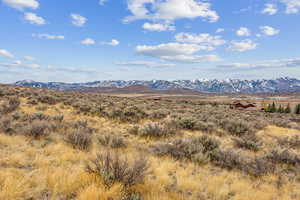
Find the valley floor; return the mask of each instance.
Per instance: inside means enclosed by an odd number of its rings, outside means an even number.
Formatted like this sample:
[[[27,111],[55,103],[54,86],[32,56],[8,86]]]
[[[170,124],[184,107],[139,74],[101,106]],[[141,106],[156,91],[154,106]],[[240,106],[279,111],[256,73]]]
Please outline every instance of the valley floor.
[[[254,114],[258,121],[250,120],[252,116],[228,110],[226,105],[204,105],[193,102],[187,104],[172,102],[154,102],[150,100],[134,100],[123,97],[105,97],[97,95],[50,92],[46,94],[33,89],[3,87],[0,102],[2,109],[0,120],[0,200],[39,199],[119,200],[186,200],[191,199],[232,200],[300,200],[300,133],[297,122],[298,116],[291,114],[291,117],[283,114],[269,116],[270,120],[261,125],[261,120],[269,117],[262,114]],[[127,159],[129,168],[137,158],[147,159],[147,166],[140,180],[136,179],[136,183],[127,184],[128,180],[123,178],[117,179],[114,173],[108,175],[109,181],[103,171],[105,166],[95,174],[86,168],[99,155],[109,156],[111,160],[115,154],[121,159]],[[242,135],[252,131],[239,124],[234,131],[232,127],[216,125],[220,121],[216,113],[223,112],[224,119],[232,119],[226,111],[232,115],[255,124],[255,137],[260,140],[253,139],[254,135]],[[6,105],[11,106],[13,97],[18,97],[21,104],[5,113]],[[91,105],[103,105],[96,112],[81,105],[76,105],[79,101]],[[234,139],[241,139],[248,137],[253,143],[244,148]],[[115,114],[126,110],[128,106],[139,106],[145,113],[138,109],[133,113]],[[116,109],[121,108],[113,114],[103,114],[105,109]],[[45,95],[62,98],[56,102],[47,99]],[[194,145],[196,138],[200,138],[201,149]],[[173,115],[182,113],[188,116],[188,120]],[[200,129],[193,120],[205,123]],[[85,131],[89,136],[81,136],[78,131]],[[155,106],[162,108],[161,112],[149,113],[157,110]],[[179,126],[173,124],[173,118],[178,120]],[[266,163],[262,160],[256,161],[255,159],[270,159]],[[281,126],[280,120],[288,124]],[[237,154],[229,154],[233,149]],[[67,102],[76,99],[74,104]],[[138,112],[140,120],[135,118]],[[216,120],[210,118],[216,115]],[[115,105],[110,107],[110,102]]]

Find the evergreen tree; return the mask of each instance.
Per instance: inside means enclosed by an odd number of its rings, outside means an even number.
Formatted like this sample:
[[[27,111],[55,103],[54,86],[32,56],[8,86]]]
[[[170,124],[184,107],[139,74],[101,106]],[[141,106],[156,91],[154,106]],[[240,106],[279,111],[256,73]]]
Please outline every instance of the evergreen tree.
[[[276,107],[275,102],[273,102],[271,108],[271,112],[273,113],[277,112],[277,108]]]
[[[295,110],[295,114],[300,114],[300,104],[297,104]]]
[[[289,103],[285,109],[285,113],[291,113],[291,110],[290,105]]]
[[[268,104],[268,105],[265,109],[266,112],[271,112],[272,111],[272,107],[271,104]]]
[[[284,109],[282,105],[280,104],[278,109],[277,112],[282,113],[284,113]]]

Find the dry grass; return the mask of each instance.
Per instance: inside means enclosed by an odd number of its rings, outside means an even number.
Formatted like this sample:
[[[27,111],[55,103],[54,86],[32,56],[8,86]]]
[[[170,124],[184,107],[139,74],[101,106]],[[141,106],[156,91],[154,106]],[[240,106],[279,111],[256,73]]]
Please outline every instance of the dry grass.
[[[300,178],[299,167],[295,159],[295,155],[300,155],[300,149],[289,139],[300,135],[300,131],[292,128],[275,126],[270,121],[283,120],[292,120],[298,116],[276,115],[266,115],[259,113],[241,114],[226,110],[226,106],[201,105],[196,102],[183,103],[179,102],[162,102],[158,105],[150,100],[138,99],[130,99],[122,97],[108,97],[78,94],[77,99],[82,100],[81,104],[90,104],[92,110],[88,112],[79,112],[77,108],[69,104],[74,94],[48,91],[44,98],[38,99],[36,105],[26,104],[35,97],[34,93],[41,93],[37,90],[21,88],[17,89],[0,86],[0,89],[9,90],[0,100],[0,104],[5,103],[14,95],[20,96],[20,106],[14,108],[12,112],[0,116],[0,120],[4,117],[12,122],[12,127],[19,131],[31,124],[30,118],[24,116],[40,112],[49,117],[47,134],[42,137],[33,137],[27,134],[7,134],[3,130],[0,134],[0,199],[6,200],[31,199],[68,199],[91,200],[204,200],[254,200],[300,200]],[[219,141],[218,149],[224,152],[232,148],[239,153],[245,163],[251,163],[253,158],[273,155],[270,159],[274,161],[275,171],[257,177],[253,177],[234,165],[230,170],[219,166],[212,160],[199,164],[185,154],[178,159],[170,154],[160,156],[154,155],[151,147],[160,143],[167,144],[174,141],[175,137],[183,141],[193,141],[193,138],[203,138],[198,142],[202,144],[201,153],[207,153],[206,136],[215,140]],[[142,154],[148,161],[149,168],[142,181],[131,184],[124,183],[122,179],[107,184],[105,178],[94,173],[86,172],[86,165],[89,161],[94,159],[99,152],[108,151],[114,152],[131,161],[135,160]],[[162,137],[159,132],[147,132],[151,137],[142,137],[138,134],[128,133],[132,126],[146,127],[150,123],[157,123],[161,125],[171,120],[173,125],[168,124],[168,129],[172,129],[172,133],[166,133],[163,127]],[[87,131],[90,138],[89,148],[75,148],[66,141],[66,136],[78,129]],[[238,148],[232,138],[244,139],[244,132],[254,134],[262,141],[262,145],[255,151],[250,151],[246,148]],[[114,113],[114,118],[105,114],[112,108],[111,102],[120,108],[128,106],[132,108],[133,104],[139,108],[135,110],[138,115],[128,112]],[[156,119],[146,110],[157,107],[170,114],[164,119]],[[280,148],[289,148],[290,154],[270,153],[279,146],[280,139],[284,140]],[[243,126],[232,124],[227,119],[237,118],[251,124]],[[250,130],[259,120],[267,124],[260,129]],[[122,145],[117,149],[112,143],[119,145],[119,138],[126,141],[126,145]],[[75,125],[78,120],[87,120],[87,125]],[[105,140],[101,146],[98,140],[105,139],[107,134],[111,134],[107,139],[107,146]],[[63,114],[64,118],[54,122],[54,117]],[[23,117],[17,118],[16,111]],[[101,109],[95,109],[102,105]],[[221,126],[226,122],[227,126]],[[188,148],[186,152],[192,152]],[[191,125],[195,119],[196,123]]]

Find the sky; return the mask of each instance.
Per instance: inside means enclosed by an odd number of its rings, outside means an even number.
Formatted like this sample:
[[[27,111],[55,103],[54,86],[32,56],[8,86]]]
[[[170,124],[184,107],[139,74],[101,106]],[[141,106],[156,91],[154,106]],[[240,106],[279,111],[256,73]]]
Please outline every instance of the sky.
[[[286,76],[300,79],[300,0],[50,0],[0,0],[0,83],[10,83],[21,80],[72,82],[86,82],[100,80],[148,80],[241,79],[272,79]]]

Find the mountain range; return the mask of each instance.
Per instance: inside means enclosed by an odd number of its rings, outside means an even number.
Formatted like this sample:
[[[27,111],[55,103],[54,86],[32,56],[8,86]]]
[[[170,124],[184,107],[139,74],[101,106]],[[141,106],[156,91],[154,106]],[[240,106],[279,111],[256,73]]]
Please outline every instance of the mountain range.
[[[98,89],[98,90],[106,88],[106,90],[112,91],[115,89],[121,90],[126,90],[126,88],[131,88],[132,91],[139,86],[143,87],[143,90],[152,91],[157,91],[184,90],[188,90],[193,92],[210,93],[247,93],[251,94],[262,93],[281,93],[300,92],[300,80],[295,78],[283,77],[284,78],[273,79],[265,80],[267,79],[257,80],[241,80],[237,79],[219,80],[216,79],[212,80],[175,80],[171,81],[165,80],[153,80],[149,81],[135,80],[128,81],[122,80],[112,80],[98,81],[83,83],[44,82],[39,82],[28,80],[18,81],[12,85],[31,87],[38,88],[43,88],[59,90],[92,90]],[[148,90],[144,88],[150,88]]]

